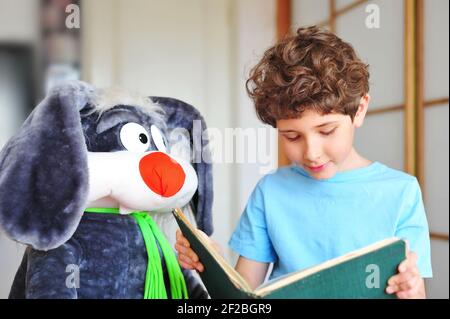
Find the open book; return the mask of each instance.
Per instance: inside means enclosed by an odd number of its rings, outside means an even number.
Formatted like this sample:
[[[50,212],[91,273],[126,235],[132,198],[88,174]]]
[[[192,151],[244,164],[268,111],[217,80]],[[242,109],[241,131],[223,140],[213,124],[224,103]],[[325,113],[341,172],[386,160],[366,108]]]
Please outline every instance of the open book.
[[[204,266],[204,271],[199,275],[212,298],[309,298],[395,298],[395,295],[389,295],[385,293],[388,279],[397,272],[397,267],[406,257],[406,242],[398,238],[389,238],[371,245],[307,269],[292,273],[269,281],[253,290],[234,268],[228,264],[225,260],[211,245],[189,222],[178,208],[173,213],[183,234],[188,240]]]

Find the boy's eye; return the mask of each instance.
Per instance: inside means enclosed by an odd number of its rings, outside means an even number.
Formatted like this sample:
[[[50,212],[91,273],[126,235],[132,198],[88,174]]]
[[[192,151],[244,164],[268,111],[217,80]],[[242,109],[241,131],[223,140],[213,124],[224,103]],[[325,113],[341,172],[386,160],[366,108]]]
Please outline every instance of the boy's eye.
[[[294,141],[298,139],[299,137],[298,135],[292,136],[285,135],[285,138],[290,141]]]
[[[324,131],[320,132],[321,134],[327,136],[333,134],[336,130],[336,128],[334,128],[328,131]]]

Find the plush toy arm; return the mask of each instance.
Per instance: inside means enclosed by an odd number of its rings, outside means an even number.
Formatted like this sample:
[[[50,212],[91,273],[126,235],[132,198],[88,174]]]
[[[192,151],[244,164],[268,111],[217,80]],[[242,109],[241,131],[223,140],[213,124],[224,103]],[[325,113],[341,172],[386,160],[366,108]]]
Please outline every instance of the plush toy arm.
[[[72,238],[70,241],[62,245],[56,249],[45,252],[32,249],[27,250],[27,272],[25,280],[25,298],[30,299],[77,299],[77,289],[80,285],[79,280],[81,275],[79,271],[79,267],[81,260],[81,249]]]
[[[209,295],[208,294],[204,287],[199,280],[195,277],[194,273],[190,270],[182,269],[183,274],[185,278],[186,286],[187,286],[188,294],[189,299],[207,299]]]

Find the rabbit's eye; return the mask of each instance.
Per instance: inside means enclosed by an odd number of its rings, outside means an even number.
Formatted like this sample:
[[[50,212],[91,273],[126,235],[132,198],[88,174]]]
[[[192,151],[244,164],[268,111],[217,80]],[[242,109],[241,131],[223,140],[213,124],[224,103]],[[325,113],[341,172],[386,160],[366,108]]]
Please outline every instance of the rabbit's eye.
[[[153,141],[158,150],[162,152],[166,152],[167,150],[162,133],[155,125],[152,125],[151,128],[151,133]]]
[[[120,140],[122,144],[127,150],[131,152],[142,153],[148,150],[150,142],[149,135],[147,131],[146,131],[144,127],[136,123],[131,122],[126,124],[121,128],[120,135]]]
[[[139,139],[143,144],[147,144],[148,140],[148,138],[146,134],[142,133],[139,135]]]

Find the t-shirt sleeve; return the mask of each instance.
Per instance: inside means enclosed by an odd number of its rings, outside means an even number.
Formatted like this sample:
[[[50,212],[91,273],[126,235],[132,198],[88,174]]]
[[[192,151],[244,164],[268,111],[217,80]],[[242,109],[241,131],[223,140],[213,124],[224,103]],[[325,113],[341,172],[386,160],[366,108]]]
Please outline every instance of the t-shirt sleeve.
[[[399,218],[396,230],[396,236],[407,240],[409,244],[409,249],[417,255],[418,258],[417,265],[422,278],[431,278],[433,274],[432,273],[429,230],[423,202],[420,187],[416,179],[414,181],[407,190],[405,195],[407,199],[400,215]]]
[[[275,262],[277,257],[268,234],[266,220],[264,205],[264,196],[260,183],[256,187],[250,197],[236,229],[233,233],[229,243],[230,247],[241,256],[260,262]]]

